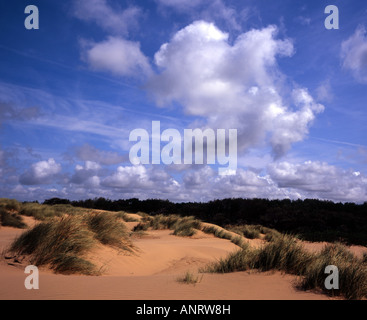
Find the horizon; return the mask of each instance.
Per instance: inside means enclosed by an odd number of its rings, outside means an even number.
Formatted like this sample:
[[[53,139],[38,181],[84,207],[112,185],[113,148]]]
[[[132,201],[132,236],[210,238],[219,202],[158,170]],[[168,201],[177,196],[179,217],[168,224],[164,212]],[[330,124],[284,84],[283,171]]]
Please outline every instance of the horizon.
[[[53,198],[76,200],[99,198],[111,199],[168,200],[175,203],[204,202],[235,198],[279,200],[314,200],[361,204],[367,203],[367,112],[364,105],[367,100],[367,7],[364,0],[333,1],[339,12],[339,29],[328,29],[326,22],[331,13],[324,13],[329,1],[282,0],[273,3],[263,0],[178,0],[147,0],[143,2],[108,0],[68,0],[61,3],[38,0],[31,3],[38,8],[39,21],[38,29],[28,29],[30,12],[24,12],[30,1],[21,0],[14,3],[5,0],[0,5],[1,25],[0,34],[0,198],[11,198],[20,201],[43,201]],[[172,135],[149,149],[149,164],[133,164],[128,154],[137,141],[129,141],[129,134],[138,128],[150,133],[154,121],[160,121],[160,132],[183,132],[197,128],[204,130],[237,130],[237,147],[236,175],[219,175],[222,164],[210,162],[205,156],[203,164],[174,162],[176,151],[183,155],[184,138],[177,139]],[[148,139],[153,143],[158,133],[152,133]],[[166,157],[160,150],[166,146]]]

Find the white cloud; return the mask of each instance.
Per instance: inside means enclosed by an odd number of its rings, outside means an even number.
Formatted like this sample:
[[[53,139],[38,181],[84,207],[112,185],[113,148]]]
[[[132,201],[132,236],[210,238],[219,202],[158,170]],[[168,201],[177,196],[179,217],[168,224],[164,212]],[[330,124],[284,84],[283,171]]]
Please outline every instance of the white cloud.
[[[155,167],[147,168],[144,166],[141,165],[137,166],[119,166],[115,173],[103,179],[101,183],[102,187],[114,188],[119,191],[135,196],[137,193],[139,198],[144,197],[161,197],[162,195],[171,196],[178,192],[179,185],[176,180],[171,177],[163,170]]]
[[[169,43],[163,44],[155,56],[155,62],[160,70],[160,74],[153,76],[147,87],[154,95],[159,106],[165,106],[178,101],[187,114],[202,117],[207,120],[207,126],[214,128],[228,128],[238,129],[239,141],[239,150],[243,151],[261,144],[270,136],[268,140],[273,148],[273,153],[278,157],[284,154],[290,147],[292,143],[300,141],[305,138],[316,113],[321,112],[323,107],[315,102],[306,89],[298,88],[294,89],[290,97],[281,95],[286,91],[282,83],[283,76],[278,69],[277,58],[281,56],[291,57],[294,50],[291,40],[276,40],[277,28],[272,26],[259,30],[252,30],[242,34],[231,45],[228,35],[217,28],[214,24],[202,21],[197,21],[175,34]]]
[[[343,61],[343,67],[346,69],[351,71],[357,81],[365,83],[367,82],[367,44],[366,29],[361,26],[356,29],[354,34],[348,39],[342,43],[341,50],[341,54]]]
[[[300,164],[285,162],[271,164],[268,169],[271,179],[278,184],[279,188],[298,190],[304,197],[325,199],[337,201],[350,201],[361,202],[365,200],[367,195],[367,178],[363,175],[352,170],[345,170],[328,164],[323,162],[317,162],[308,161]]]
[[[32,164],[31,168],[26,172],[20,176],[20,182],[25,185],[31,185],[48,184],[53,182],[56,177],[61,171],[61,165],[57,163],[51,158],[47,161],[42,161]]]
[[[94,22],[107,31],[122,35],[127,35],[130,29],[136,28],[138,19],[142,16],[142,11],[138,6],[133,6],[123,9],[120,7],[114,7],[110,6],[107,0],[74,0],[73,12],[76,17],[82,20]]]
[[[139,43],[130,41],[117,37],[108,37],[107,40],[97,43],[86,43],[85,45],[83,56],[85,61],[89,64],[90,68],[96,71],[106,71],[121,76],[140,78],[150,75],[152,71],[147,57],[141,52]]]
[[[81,183],[90,184],[87,182],[90,182],[93,186],[98,185],[99,185],[99,179],[98,175],[100,172],[102,168],[101,167],[98,163],[91,161],[86,161],[84,166],[80,165],[76,165],[74,174],[71,178],[70,182],[77,184],[83,184]]]

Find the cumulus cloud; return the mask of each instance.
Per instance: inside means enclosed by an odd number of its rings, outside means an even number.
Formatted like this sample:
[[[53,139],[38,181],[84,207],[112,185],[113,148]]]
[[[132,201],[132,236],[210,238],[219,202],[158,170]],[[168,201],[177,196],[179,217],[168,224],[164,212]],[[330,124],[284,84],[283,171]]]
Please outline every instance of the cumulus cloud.
[[[175,102],[181,104],[186,114],[202,117],[210,128],[232,128],[238,130],[238,140],[240,152],[264,143],[267,137],[276,157],[282,156],[290,147],[292,143],[301,141],[306,135],[316,113],[323,111],[323,106],[316,103],[305,88],[295,88],[290,97],[282,96],[284,89],[282,82],[283,76],[280,72],[277,63],[277,57],[290,57],[294,51],[291,40],[277,40],[277,28],[272,26],[259,30],[255,29],[242,34],[231,44],[227,33],[223,32],[213,24],[203,21],[196,21],[175,34],[169,43],[165,43],[155,55],[155,62],[161,73],[152,77],[147,86],[154,96],[158,105],[163,107]]]
[[[348,70],[352,72],[357,81],[365,83],[367,82],[367,43],[366,30],[363,26],[359,26],[356,30],[354,34],[348,39],[343,42],[341,48],[341,54],[343,62],[343,67]]]
[[[73,6],[73,14],[78,18],[82,20],[95,23],[107,31],[112,32],[115,34],[123,35],[127,35],[130,29],[136,27],[138,19],[142,16],[142,11],[138,6],[133,6],[123,9],[120,7],[112,7],[107,0],[75,0]]]
[[[119,166],[115,173],[107,177],[102,181],[101,186],[115,188],[123,192],[128,192],[128,193],[145,191],[150,190],[148,193],[152,195],[155,194],[173,194],[174,191],[177,191],[178,183],[163,170],[154,168],[147,168],[141,165],[136,166]]]
[[[75,166],[75,171],[70,181],[73,183],[78,184],[83,184],[88,186],[95,187],[99,186],[100,181],[99,174],[102,168],[99,164],[91,161],[86,161],[84,166],[80,165]]]
[[[33,185],[48,184],[52,183],[57,176],[61,171],[61,165],[57,163],[54,159],[51,158],[47,161],[42,161],[32,164],[31,168],[22,175],[20,177],[19,181],[24,185]]]
[[[296,190],[305,197],[327,199],[337,201],[353,201],[360,202],[367,197],[367,178],[362,173],[349,170],[345,170],[328,164],[323,162],[315,161],[308,161],[303,163],[298,164],[286,162],[274,163],[268,167],[269,175],[274,182],[278,184],[279,188]]]
[[[123,76],[139,78],[150,75],[152,71],[147,57],[141,52],[139,43],[123,39],[119,37],[114,37],[110,36],[107,40],[98,43],[90,42],[86,42],[83,44],[84,48],[83,56],[84,60],[88,63],[91,69],[97,71],[106,71],[119,76]]]

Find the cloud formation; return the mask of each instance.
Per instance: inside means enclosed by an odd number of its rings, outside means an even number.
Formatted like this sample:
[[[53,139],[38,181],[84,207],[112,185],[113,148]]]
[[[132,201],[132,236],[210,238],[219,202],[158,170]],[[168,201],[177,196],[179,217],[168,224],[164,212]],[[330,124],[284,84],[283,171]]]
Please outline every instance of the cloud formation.
[[[152,73],[148,58],[141,52],[139,43],[123,39],[124,38],[110,36],[107,40],[98,43],[90,42],[85,42],[84,47],[83,58],[89,65],[92,70],[99,71],[106,71],[119,76],[138,78],[143,78],[150,75]]]
[[[351,71],[356,80],[363,83],[367,83],[367,41],[366,30],[364,26],[359,26],[351,37],[343,42],[341,48],[341,54],[343,62],[343,67],[348,70]]]
[[[61,171],[61,165],[57,163],[52,157],[47,161],[41,161],[34,164],[22,175],[20,177],[19,181],[24,185],[33,185],[50,184],[55,182],[55,178]]]
[[[212,128],[233,128],[238,130],[240,152],[258,146],[268,139],[276,159],[290,149],[292,143],[303,140],[316,114],[323,111],[324,107],[316,102],[305,88],[294,88],[289,97],[283,93],[287,91],[282,83],[284,78],[277,65],[277,57],[290,57],[294,51],[292,42],[288,39],[280,40],[276,38],[277,28],[273,26],[258,30],[254,29],[242,34],[231,44],[227,33],[223,32],[212,23],[197,21],[175,33],[170,42],[163,44],[155,56],[155,63],[161,72],[151,78],[147,86],[154,96],[158,105],[162,107],[178,102],[186,113],[206,120],[206,125]]]
[[[75,0],[73,6],[73,14],[78,18],[82,20],[95,23],[107,31],[112,33],[126,36],[132,28],[136,28],[138,24],[138,20],[142,15],[142,10],[136,6],[131,6],[124,9],[118,6],[112,7],[107,0]]]

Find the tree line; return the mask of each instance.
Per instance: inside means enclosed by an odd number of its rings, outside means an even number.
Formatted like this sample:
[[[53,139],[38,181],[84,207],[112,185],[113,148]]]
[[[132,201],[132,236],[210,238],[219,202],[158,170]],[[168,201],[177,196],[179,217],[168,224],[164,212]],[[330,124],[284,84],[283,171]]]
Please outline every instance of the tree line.
[[[272,228],[284,233],[296,234],[305,240],[314,241],[339,241],[354,244],[367,245],[367,201],[363,204],[333,202],[315,199],[295,200],[283,199],[285,200],[251,199],[235,198],[202,202],[175,203],[167,200],[154,199],[140,200],[136,198],[115,200],[101,198],[73,201],[66,199],[53,198],[44,201],[44,205],[67,204],[79,207],[112,211],[124,211],[132,213],[143,212],[153,215],[161,214],[165,215],[176,214],[183,216],[193,216],[201,220],[219,225],[223,227],[231,225],[257,224]]]

